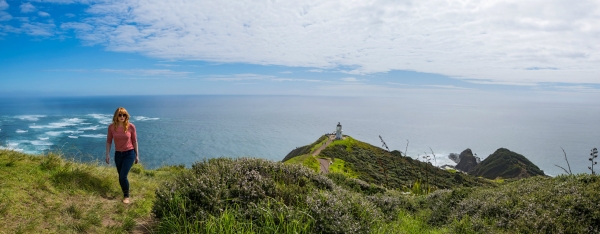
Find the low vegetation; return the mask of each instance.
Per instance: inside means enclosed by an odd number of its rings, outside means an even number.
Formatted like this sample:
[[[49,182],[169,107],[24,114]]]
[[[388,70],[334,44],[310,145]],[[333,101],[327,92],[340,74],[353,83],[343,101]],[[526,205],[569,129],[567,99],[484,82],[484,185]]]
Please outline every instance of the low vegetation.
[[[122,204],[115,168],[93,163],[79,163],[66,159],[64,155],[56,154],[33,156],[6,150],[0,151],[0,233],[123,233],[127,232],[150,233],[596,233],[600,232],[600,178],[595,175],[581,174],[554,177],[536,176],[518,180],[489,180],[470,176],[460,172],[450,172],[431,168],[424,163],[348,138],[327,147],[321,154],[329,156],[334,161],[329,174],[322,174],[300,163],[282,163],[262,159],[242,158],[237,159],[217,158],[195,163],[190,168],[171,166],[148,171],[138,164],[131,170],[133,204]],[[428,177],[431,187],[426,189],[424,170],[429,170]],[[382,182],[387,175],[387,183]]]
[[[154,170],[146,170],[139,164],[133,167],[129,176],[132,189],[133,204],[125,205],[121,203],[122,193],[119,186],[117,173],[114,166],[102,166],[97,163],[80,163],[65,159],[64,155],[53,153],[41,156],[35,156],[7,150],[0,150],[0,233],[124,233],[136,230],[142,232],[150,230],[154,220],[150,214],[155,200],[155,191],[161,182],[174,177],[179,171],[183,171],[183,167],[165,167]]]
[[[435,167],[429,163],[423,162],[407,157],[402,156],[399,151],[395,151],[389,152],[378,147],[356,140],[349,136],[342,140],[338,140],[331,143],[328,147],[321,151],[320,156],[332,158],[334,162],[340,159],[345,162],[345,167],[350,168],[356,173],[358,179],[386,187],[390,189],[398,189],[404,191],[411,191],[415,184],[419,184],[421,189],[426,190],[424,193],[438,189],[450,188],[462,186],[470,187],[477,186],[495,186],[488,180],[479,178],[460,173],[453,173]]]
[[[500,148],[468,172],[474,176],[481,176],[489,179],[502,178],[524,178],[534,176],[545,176],[544,172],[541,170],[524,156],[504,148]]]

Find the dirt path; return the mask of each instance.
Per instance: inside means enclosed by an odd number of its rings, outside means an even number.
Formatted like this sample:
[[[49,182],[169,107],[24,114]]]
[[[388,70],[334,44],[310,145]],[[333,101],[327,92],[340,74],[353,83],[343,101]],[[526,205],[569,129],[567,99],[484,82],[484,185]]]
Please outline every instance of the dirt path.
[[[317,159],[320,163],[320,173],[326,174],[330,172],[329,171],[330,161],[326,159],[318,158]]]
[[[318,158],[317,159],[320,163],[320,173],[324,173],[325,174],[329,173],[330,160]],[[312,156],[316,156],[324,149],[335,139],[335,135],[329,135],[329,139],[320,147],[314,152],[313,152]]]
[[[335,139],[335,135],[329,135],[329,139],[320,147],[314,152],[313,153],[312,155],[315,156],[317,155],[325,148]]]

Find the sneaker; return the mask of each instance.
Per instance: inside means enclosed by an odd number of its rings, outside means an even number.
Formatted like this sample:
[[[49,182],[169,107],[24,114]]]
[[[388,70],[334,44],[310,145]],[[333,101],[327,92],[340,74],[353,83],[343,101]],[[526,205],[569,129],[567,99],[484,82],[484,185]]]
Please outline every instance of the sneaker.
[[[129,198],[124,198],[123,201],[124,204],[129,204],[131,202]]]

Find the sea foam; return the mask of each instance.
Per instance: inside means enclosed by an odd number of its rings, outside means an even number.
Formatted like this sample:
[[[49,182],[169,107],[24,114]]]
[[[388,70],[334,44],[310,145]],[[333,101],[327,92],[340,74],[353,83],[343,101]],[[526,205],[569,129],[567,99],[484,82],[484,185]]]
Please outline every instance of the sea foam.
[[[14,117],[22,120],[33,121],[38,121],[40,117],[41,118],[46,117],[45,115],[19,115],[21,116],[16,116]]]
[[[104,138],[107,136],[104,134],[83,134],[85,135],[80,135],[81,137],[96,138]]]

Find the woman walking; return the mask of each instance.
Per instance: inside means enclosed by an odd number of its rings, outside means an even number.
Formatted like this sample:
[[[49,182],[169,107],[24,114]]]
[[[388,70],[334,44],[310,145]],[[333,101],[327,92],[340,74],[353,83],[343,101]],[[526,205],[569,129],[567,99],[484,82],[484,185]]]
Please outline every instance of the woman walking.
[[[112,142],[114,139],[115,147],[115,163],[119,176],[119,182],[124,195],[123,203],[128,204],[130,203],[129,194],[129,182],[127,178],[129,171],[133,165],[139,163],[139,155],[136,130],[135,126],[129,122],[130,117],[125,108],[119,107],[115,112],[112,121],[108,128],[106,147],[106,163],[110,165],[110,158],[109,154]]]

